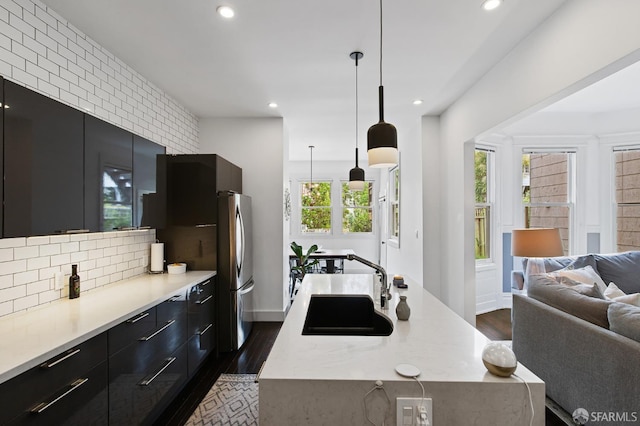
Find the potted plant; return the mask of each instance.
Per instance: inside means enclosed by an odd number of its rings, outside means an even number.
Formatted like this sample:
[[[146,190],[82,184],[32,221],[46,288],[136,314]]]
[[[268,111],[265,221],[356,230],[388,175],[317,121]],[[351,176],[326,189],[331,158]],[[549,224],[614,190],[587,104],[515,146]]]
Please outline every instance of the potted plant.
[[[302,280],[307,272],[311,271],[313,267],[319,263],[319,259],[310,259],[310,255],[318,250],[318,246],[315,244],[311,246],[305,255],[303,248],[295,242],[292,242],[290,246],[292,250],[296,256],[295,265],[291,267],[292,271],[296,271],[298,274],[300,280]]]

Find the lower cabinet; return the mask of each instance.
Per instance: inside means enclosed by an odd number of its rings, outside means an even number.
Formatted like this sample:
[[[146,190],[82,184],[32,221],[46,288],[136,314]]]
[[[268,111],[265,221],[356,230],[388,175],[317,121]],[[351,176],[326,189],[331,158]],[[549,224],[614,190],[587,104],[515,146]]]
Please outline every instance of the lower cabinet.
[[[214,292],[215,281],[215,277],[211,278],[191,287],[188,294],[188,372],[190,377],[195,374],[202,363],[209,354],[215,351],[216,341],[216,325],[214,321],[215,291]]]
[[[0,385],[0,425],[108,425],[108,393],[107,334],[103,333],[55,357]]]
[[[215,350],[214,298],[214,276],[131,318],[0,385],[0,425],[124,425],[128,426],[152,424],[197,370],[207,356]]]

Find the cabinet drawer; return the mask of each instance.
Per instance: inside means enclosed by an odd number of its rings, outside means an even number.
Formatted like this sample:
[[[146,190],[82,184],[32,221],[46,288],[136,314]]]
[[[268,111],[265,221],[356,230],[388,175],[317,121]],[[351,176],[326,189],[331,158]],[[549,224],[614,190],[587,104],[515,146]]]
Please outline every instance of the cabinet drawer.
[[[139,370],[135,368],[120,369],[116,373],[110,365],[109,396],[109,425],[151,424],[183,386],[187,379],[187,352],[185,343],[173,353]]]
[[[158,325],[162,323],[183,317],[186,317],[187,307],[186,292],[183,291],[182,293],[176,294],[161,304],[157,305],[157,319]]]
[[[8,421],[28,411],[36,405],[80,378],[98,364],[105,362],[107,358],[107,333],[103,333],[77,346],[62,353],[16,377],[0,385],[0,424],[4,424]],[[86,388],[86,384],[81,385]]]
[[[190,377],[197,371],[201,364],[207,356],[209,354],[215,349],[216,336],[214,323],[210,323],[205,325],[196,333],[189,338],[188,345],[188,371]]]
[[[140,337],[148,335],[156,326],[156,307],[153,307],[132,317],[118,325],[108,330],[108,352],[110,356],[132,343],[137,341]]]
[[[209,324],[213,323],[214,314],[215,298],[213,292],[213,287],[211,283],[205,285],[199,284],[190,288],[188,299],[188,338],[198,333]]]

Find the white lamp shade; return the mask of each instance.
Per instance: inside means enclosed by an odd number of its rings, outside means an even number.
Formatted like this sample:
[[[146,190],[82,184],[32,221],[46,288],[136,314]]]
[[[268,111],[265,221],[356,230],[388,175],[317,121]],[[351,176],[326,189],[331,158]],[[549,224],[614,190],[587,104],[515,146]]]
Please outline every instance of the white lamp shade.
[[[562,243],[560,236],[559,229],[555,228],[531,228],[529,229],[516,229],[512,231],[512,236],[511,255],[521,257],[550,257],[563,256],[564,254]]]
[[[355,191],[361,191],[364,189],[365,183],[364,181],[349,181],[348,185],[350,190]]]
[[[378,148],[373,148],[368,150],[368,163],[369,167],[380,168],[387,168],[392,167],[398,164],[398,149],[391,147],[380,147]]]

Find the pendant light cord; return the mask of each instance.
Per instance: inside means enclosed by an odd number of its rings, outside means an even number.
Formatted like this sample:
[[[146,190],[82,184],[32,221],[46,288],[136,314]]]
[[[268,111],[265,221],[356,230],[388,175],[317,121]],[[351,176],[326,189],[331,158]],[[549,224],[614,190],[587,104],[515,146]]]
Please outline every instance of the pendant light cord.
[[[382,33],[383,31],[383,26],[382,19],[383,13],[382,4],[382,0],[380,0],[380,52],[380,59],[379,57],[380,65],[379,63],[380,71],[380,84],[378,85],[382,86],[382,57],[383,41],[382,43],[383,37]]]
[[[356,53],[355,62],[355,67],[356,65],[355,72],[355,132],[356,144],[355,149],[356,147],[355,159],[356,167],[358,167],[358,141],[359,137],[358,126],[358,113],[359,109],[358,96],[358,53]]]

